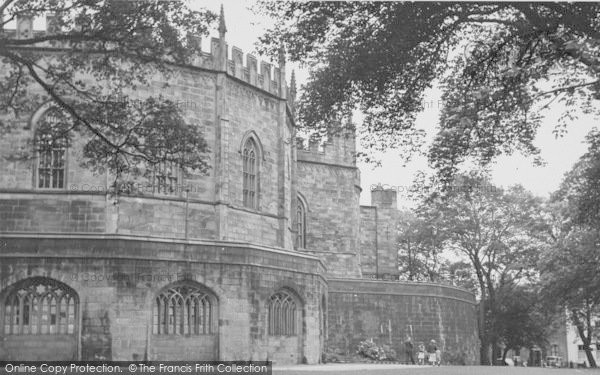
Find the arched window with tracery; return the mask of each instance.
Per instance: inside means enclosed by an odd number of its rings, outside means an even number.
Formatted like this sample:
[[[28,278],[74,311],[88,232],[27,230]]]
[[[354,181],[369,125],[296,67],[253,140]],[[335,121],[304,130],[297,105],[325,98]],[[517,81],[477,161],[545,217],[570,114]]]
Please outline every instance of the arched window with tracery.
[[[181,169],[179,164],[173,161],[163,161],[154,166],[154,179],[153,184],[154,192],[167,195],[176,195],[180,191]]]
[[[214,324],[216,299],[203,290],[199,287],[191,285],[176,285],[165,289],[156,297],[154,307],[153,318],[154,322],[153,327],[153,333],[160,335],[210,335],[215,333]]]
[[[4,335],[73,334],[74,335],[77,323],[78,299],[76,292],[66,285],[55,280],[41,277],[36,277],[26,280],[15,286],[14,290],[6,296],[4,304]]]
[[[37,165],[35,169],[36,172],[37,188],[44,189],[61,189],[65,188],[66,182],[66,163],[68,142],[66,137],[67,127],[66,117],[56,108],[50,108],[44,112],[38,121],[34,139],[36,157]]]
[[[306,248],[306,226],[307,222],[306,215],[306,207],[304,203],[300,197],[297,197],[296,212],[296,248],[301,249]]]
[[[288,292],[283,290],[271,295],[268,306],[268,333],[272,336],[292,336],[297,334],[298,305],[295,298]]]
[[[258,206],[258,182],[259,150],[256,141],[251,137],[245,141],[242,152],[243,166],[243,205],[249,208],[256,209]]]

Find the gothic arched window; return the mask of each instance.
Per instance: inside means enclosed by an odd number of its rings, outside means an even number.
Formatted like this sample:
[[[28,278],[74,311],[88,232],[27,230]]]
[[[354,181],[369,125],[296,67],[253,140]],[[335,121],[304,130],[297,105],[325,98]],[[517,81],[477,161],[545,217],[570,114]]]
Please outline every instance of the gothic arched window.
[[[292,336],[297,334],[297,326],[298,312],[296,299],[291,294],[283,290],[271,295],[268,307],[268,333],[272,336],[278,336],[282,335],[287,336]]]
[[[180,190],[180,167],[176,162],[170,161],[164,161],[157,164],[154,169],[154,181],[153,186],[156,193],[171,195],[177,194]]]
[[[167,288],[156,297],[153,312],[153,333],[161,335],[207,335],[214,334],[215,304],[216,300],[200,288],[192,285],[178,285]]]
[[[296,220],[296,247],[301,249],[306,247],[306,207],[304,203],[300,197],[297,197]]]
[[[36,277],[26,280],[17,285],[14,290],[7,295],[4,305],[4,335],[74,334],[77,320],[78,298],[74,290],[64,284],[54,280],[41,277]]]
[[[256,141],[250,136],[244,144],[242,152],[243,164],[243,205],[249,208],[256,209],[258,206],[258,178],[259,154]]]
[[[36,168],[37,184],[37,188],[46,189],[61,189],[65,187],[66,173],[67,140],[66,133],[66,125],[65,116],[56,108],[47,109],[38,121],[34,139],[37,164]]]

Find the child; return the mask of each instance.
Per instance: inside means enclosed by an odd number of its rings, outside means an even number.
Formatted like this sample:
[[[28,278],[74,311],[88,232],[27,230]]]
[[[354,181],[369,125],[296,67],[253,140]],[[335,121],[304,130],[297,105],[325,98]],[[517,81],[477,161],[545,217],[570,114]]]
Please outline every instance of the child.
[[[434,366],[437,364],[436,353],[438,349],[435,340],[431,340],[429,344],[427,349],[428,355],[428,361],[430,365]]]
[[[418,346],[418,364],[420,365],[424,365],[425,363],[425,346],[421,341]]]

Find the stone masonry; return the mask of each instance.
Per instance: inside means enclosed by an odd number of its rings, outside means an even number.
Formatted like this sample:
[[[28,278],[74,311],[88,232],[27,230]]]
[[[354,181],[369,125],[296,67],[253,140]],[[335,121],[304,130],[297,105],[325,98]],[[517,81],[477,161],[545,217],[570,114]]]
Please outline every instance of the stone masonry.
[[[177,192],[164,196],[146,188],[150,182],[139,176],[135,182],[142,188],[118,196],[109,191],[114,175],[93,173],[81,164],[83,139],[74,138],[67,151],[64,189],[39,189],[36,183],[37,158],[32,146],[38,120],[53,103],[43,103],[36,111],[14,118],[0,114],[1,120],[16,124],[14,131],[0,136],[0,359],[154,360],[167,359],[271,360],[276,363],[319,363],[325,352],[352,353],[359,341],[370,338],[398,347],[408,326],[418,340],[441,339],[445,357],[457,363],[477,363],[475,297],[466,291],[432,284],[417,284],[394,282],[398,274],[394,232],[398,217],[392,192],[372,191],[372,206],[360,206],[360,173],[355,162],[356,138],[350,130],[334,136],[323,144],[296,141],[295,83],[287,84],[284,59],[276,68],[226,44],[223,13],[218,38],[211,38],[210,51],[200,53],[170,79],[158,76],[135,92],[137,99],[159,94],[180,104],[185,120],[201,129],[210,147],[208,173],[180,176]],[[212,306],[201,333],[159,332],[159,295],[179,287],[202,291]],[[16,292],[37,282],[72,294],[72,332],[24,332],[12,327],[40,319],[56,325],[67,319],[57,306],[28,301],[29,305],[9,305]],[[242,190],[242,148],[250,137],[258,145],[258,207],[244,208]],[[295,307],[286,324],[295,327],[287,333],[277,333],[268,306],[284,291]],[[296,206],[299,198],[306,204],[306,245],[296,248]],[[23,38],[33,30],[33,19],[22,17],[17,31],[4,30]],[[49,54],[61,52],[46,45],[40,45]],[[16,158],[24,150],[30,150],[30,157]],[[31,95],[41,94],[32,85]]]

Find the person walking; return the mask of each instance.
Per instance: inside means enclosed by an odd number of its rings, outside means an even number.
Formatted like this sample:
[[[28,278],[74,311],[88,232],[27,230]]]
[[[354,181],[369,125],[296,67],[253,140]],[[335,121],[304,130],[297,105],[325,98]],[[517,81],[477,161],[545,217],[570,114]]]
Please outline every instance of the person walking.
[[[414,345],[413,345],[411,336],[408,334],[406,334],[405,343],[404,342],[405,348],[406,360],[407,364],[410,360],[410,363],[415,364],[414,356],[413,355]]]

